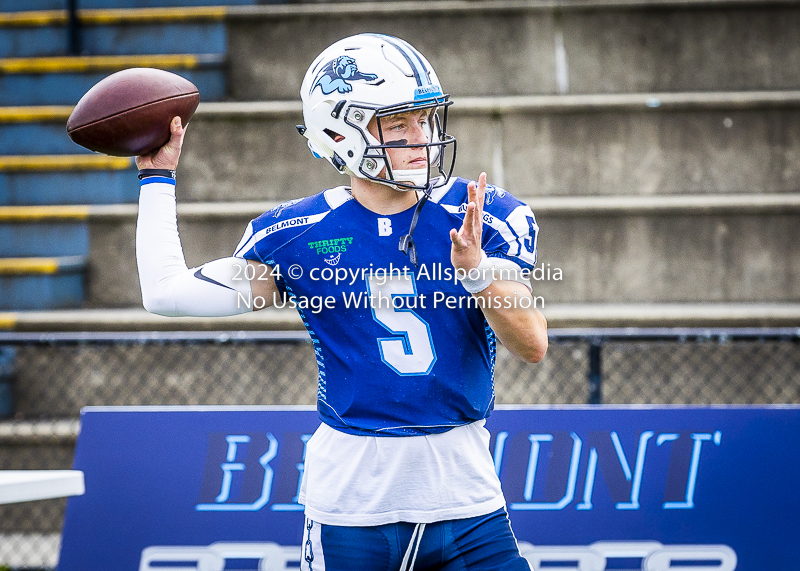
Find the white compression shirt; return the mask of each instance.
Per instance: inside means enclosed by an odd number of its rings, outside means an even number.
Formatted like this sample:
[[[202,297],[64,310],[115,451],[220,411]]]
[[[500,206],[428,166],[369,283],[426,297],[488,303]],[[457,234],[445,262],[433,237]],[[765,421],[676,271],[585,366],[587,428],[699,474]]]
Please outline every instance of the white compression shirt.
[[[489,447],[490,435],[482,420],[433,435],[403,437],[363,436],[344,434],[322,423],[307,444],[304,472],[298,502],[305,504],[305,513],[310,519],[324,524],[346,526],[374,526],[397,522],[428,523],[450,519],[475,517],[496,511],[506,505]]]

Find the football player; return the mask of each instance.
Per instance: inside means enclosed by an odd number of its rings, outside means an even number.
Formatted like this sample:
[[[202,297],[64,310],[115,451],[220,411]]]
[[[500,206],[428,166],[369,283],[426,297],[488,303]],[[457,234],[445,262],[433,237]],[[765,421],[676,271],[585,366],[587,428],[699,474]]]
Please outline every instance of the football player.
[[[475,182],[452,176],[456,141],[446,130],[449,101],[428,61],[408,43],[387,35],[361,34],[336,42],[314,59],[300,87],[305,125],[298,127],[313,155],[331,163],[351,184],[281,204],[250,222],[233,256],[187,270],[177,230],[174,180],[185,129],[175,117],[170,142],[153,154],[137,158],[141,182],[137,256],[144,306],[161,315],[219,316],[242,313],[292,300],[312,338],[318,365],[318,412],[322,423],[308,443],[299,501],[305,506],[303,569],[336,571],[455,570],[528,570],[511,530],[484,423],[493,408],[496,339],[523,361],[538,362],[547,350],[546,322],[531,300],[529,273],[535,265],[538,229],[530,208],[502,189],[487,184],[485,172]]]

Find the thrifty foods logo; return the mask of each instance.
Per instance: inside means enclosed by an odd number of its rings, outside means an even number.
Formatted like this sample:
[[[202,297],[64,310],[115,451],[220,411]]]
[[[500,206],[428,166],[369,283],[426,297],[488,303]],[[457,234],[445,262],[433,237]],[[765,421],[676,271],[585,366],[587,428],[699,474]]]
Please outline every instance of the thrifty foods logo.
[[[316,252],[316,254],[325,256],[324,261],[329,265],[334,266],[338,264],[341,258],[341,254],[347,251],[347,247],[353,244],[353,237],[344,237],[308,242],[309,247]]]

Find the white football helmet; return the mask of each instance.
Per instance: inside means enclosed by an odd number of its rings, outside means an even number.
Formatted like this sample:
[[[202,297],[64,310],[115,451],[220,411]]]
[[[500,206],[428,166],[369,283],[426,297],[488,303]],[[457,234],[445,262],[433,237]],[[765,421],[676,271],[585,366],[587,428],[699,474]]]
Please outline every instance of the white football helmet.
[[[450,104],[449,95],[443,94],[437,76],[427,60],[413,47],[401,39],[379,34],[360,34],[337,41],[321,53],[313,62],[306,73],[301,88],[301,96],[305,126],[298,126],[298,131],[308,139],[308,145],[315,157],[326,159],[341,173],[386,184],[399,190],[420,190],[429,192],[433,188],[444,185],[451,176],[455,159],[456,139],[446,133],[447,109]],[[379,121],[377,139],[366,128],[372,119],[409,111],[432,108],[426,132],[428,140],[426,145],[385,143]],[[393,170],[386,147],[426,148],[428,169]]]

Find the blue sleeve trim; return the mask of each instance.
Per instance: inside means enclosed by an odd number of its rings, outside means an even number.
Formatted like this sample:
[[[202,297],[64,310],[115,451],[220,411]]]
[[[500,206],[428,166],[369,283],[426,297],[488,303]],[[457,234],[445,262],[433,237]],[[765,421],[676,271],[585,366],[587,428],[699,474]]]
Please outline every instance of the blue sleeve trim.
[[[164,177],[155,176],[151,177],[146,177],[140,181],[140,187],[146,184],[157,183],[165,183],[169,184],[176,185],[176,180],[169,177]]]

